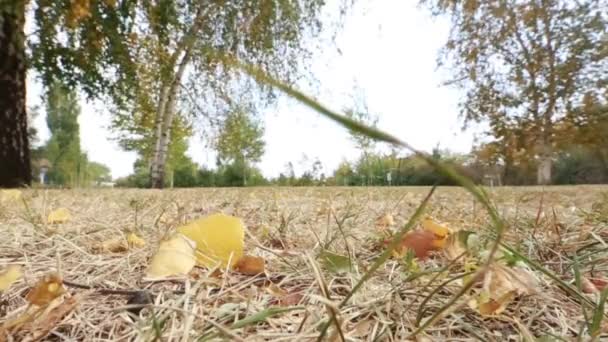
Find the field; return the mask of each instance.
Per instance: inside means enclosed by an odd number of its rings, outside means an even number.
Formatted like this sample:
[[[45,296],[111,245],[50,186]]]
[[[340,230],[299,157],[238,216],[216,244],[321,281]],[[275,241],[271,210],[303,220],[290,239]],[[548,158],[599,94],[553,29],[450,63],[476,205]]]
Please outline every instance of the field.
[[[438,188],[430,199],[423,215],[447,226],[455,237],[462,230],[475,232],[476,251],[467,244],[457,258],[444,246],[425,258],[417,258],[406,252],[390,258],[345,302],[341,302],[384,251],[390,236],[405,225],[430,191],[428,187],[378,188],[273,188],[154,190],[23,190],[19,199],[5,197],[0,205],[0,271],[10,264],[22,265],[23,277],[0,295],[0,325],[28,310],[28,290],[50,272],[59,272],[66,292],[59,300],[75,304],[63,312],[51,311],[16,328],[4,329],[0,341],[8,338],[7,331],[16,340],[39,337],[45,340],[95,341],[100,340],[230,340],[315,341],[326,326],[325,340],[372,341],[459,341],[474,340],[517,341],[543,337],[546,341],[600,338],[608,333],[608,325],[601,320],[603,307],[596,308],[608,269],[608,186],[579,186],[575,187],[529,187],[485,189],[508,227],[503,242],[523,254],[521,259],[500,249],[489,270],[494,270],[494,282],[482,273],[476,282],[470,275],[483,266],[495,235],[490,221],[482,206],[461,188]],[[162,238],[184,223],[219,211],[242,218],[246,226],[245,253],[265,259],[265,274],[254,276],[228,270],[209,270],[197,266],[186,276],[151,282],[141,280]],[[131,245],[116,253],[99,249],[100,243],[122,237],[127,231],[134,232],[147,243],[141,249]],[[132,299],[145,288],[154,300],[135,316],[126,303],[146,303]],[[58,208],[67,208],[71,217],[67,222],[52,225],[45,223],[48,213]],[[498,284],[495,266],[525,272],[525,282],[518,276],[499,279],[510,284]],[[351,266],[335,267],[326,261],[334,254],[345,256]],[[507,297],[487,300],[506,287]],[[495,306],[482,315],[482,301]],[[457,297],[464,284],[472,281],[471,288]],[[414,338],[409,335],[425,326]]]

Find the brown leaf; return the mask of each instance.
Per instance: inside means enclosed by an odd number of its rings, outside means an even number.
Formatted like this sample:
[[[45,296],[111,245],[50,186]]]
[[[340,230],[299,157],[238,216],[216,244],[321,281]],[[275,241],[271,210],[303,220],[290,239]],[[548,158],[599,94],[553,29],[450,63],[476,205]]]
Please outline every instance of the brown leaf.
[[[423,230],[416,230],[405,235],[395,253],[399,256],[403,256],[408,250],[412,250],[417,258],[422,259],[427,258],[431,251],[440,249],[436,246],[435,239],[435,234],[429,231]]]
[[[264,273],[265,267],[263,258],[254,256],[244,255],[238,262],[235,266],[235,271],[248,275],[256,275],[262,273]]]
[[[50,302],[64,293],[65,293],[65,289],[63,286],[63,281],[61,277],[56,273],[52,273],[45,276],[34,286],[26,296],[26,299],[32,304],[40,306],[44,306],[50,303]]]
[[[594,283],[589,279],[585,277],[581,277],[581,288],[584,294],[585,293],[599,293],[600,291]]]
[[[284,306],[294,306],[299,304],[303,298],[305,296],[300,292],[295,292],[293,293],[289,293],[286,295],[279,298],[279,305]]]
[[[27,332],[27,335],[23,337],[22,341],[38,341],[46,337],[50,332],[53,329],[77,306],[82,298],[82,295],[77,295],[72,297],[67,298],[51,309],[44,312],[34,320],[23,325],[19,330],[23,332]]]

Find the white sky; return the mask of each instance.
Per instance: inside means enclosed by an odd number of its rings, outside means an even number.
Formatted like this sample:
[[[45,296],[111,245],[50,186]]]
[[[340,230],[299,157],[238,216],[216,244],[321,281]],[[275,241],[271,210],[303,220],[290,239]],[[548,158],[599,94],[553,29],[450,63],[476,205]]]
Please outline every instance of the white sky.
[[[369,110],[379,116],[379,127],[406,141],[415,147],[429,151],[439,143],[441,147],[460,152],[469,152],[473,141],[473,132],[461,132],[457,105],[459,94],[456,90],[439,86],[445,75],[435,68],[437,52],[447,38],[448,24],[445,20],[432,19],[425,9],[417,7],[415,0],[359,0],[350,11],[336,41],[341,54],[333,48],[320,51],[313,65],[313,70],[319,82],[318,99],[331,108],[339,110],[349,103],[349,97],[355,83],[364,91]],[[292,162],[298,174],[318,157],[328,175],[344,158],[353,160],[359,155],[344,129],[290,99],[281,98],[278,103],[265,112],[266,135],[266,152],[259,166],[266,176],[276,176],[285,169],[286,162]],[[82,113],[79,119],[81,134],[81,144],[91,160],[103,163],[110,167],[114,178],[131,174],[136,153],[123,151],[110,138],[112,134],[107,128],[110,122],[109,116],[101,107],[81,101]],[[214,154],[206,149],[199,137],[193,137],[188,154],[199,164],[214,165]],[[28,86],[28,105],[40,104],[40,85],[30,78]],[[40,115],[35,122],[42,142],[49,137],[44,115]],[[303,154],[309,158],[309,164],[302,166]]]

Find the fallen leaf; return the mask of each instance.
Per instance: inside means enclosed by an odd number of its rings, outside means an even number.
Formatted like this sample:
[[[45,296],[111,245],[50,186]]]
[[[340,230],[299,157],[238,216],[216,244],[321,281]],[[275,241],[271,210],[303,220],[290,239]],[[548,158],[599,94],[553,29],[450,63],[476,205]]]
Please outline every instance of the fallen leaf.
[[[450,232],[448,228],[438,223],[431,218],[427,218],[422,221],[422,225],[425,231],[431,232],[435,235],[435,239],[433,241],[433,246],[439,248],[443,248],[446,242],[446,240]]]
[[[134,233],[130,232],[132,233],[127,234],[127,238],[126,238],[129,245],[129,246],[137,248],[141,248],[145,246],[145,241]]]
[[[32,304],[39,306],[44,306],[50,303],[51,301],[65,293],[65,289],[63,286],[63,280],[59,275],[55,273],[50,274],[46,275],[30,290],[26,296],[26,300]]]
[[[475,233],[468,231],[462,230],[448,236],[445,246],[443,248],[445,254],[448,260],[453,260],[457,258],[469,250],[468,239]]]
[[[20,279],[23,275],[21,266],[17,265],[9,265],[6,269],[0,272],[0,293],[7,290],[13,283]]]
[[[440,249],[435,242],[435,234],[429,231],[423,230],[416,230],[406,234],[401,241],[400,245],[395,250],[393,254],[396,257],[402,257],[406,255],[408,250],[413,251],[415,256],[420,259],[423,259],[428,257],[431,251],[439,250]],[[391,240],[386,240],[384,244],[388,244]]]
[[[267,287],[267,291],[272,295],[277,298],[278,304],[282,306],[294,306],[300,303],[304,296],[302,292],[290,292],[285,290],[281,288],[275,284],[271,284],[271,285]]]
[[[297,305],[301,302],[305,295],[299,292],[294,292],[296,293],[289,293],[279,299],[279,304],[283,306],[293,306]]]
[[[510,268],[501,264],[494,264],[489,268],[484,277],[482,291],[477,299],[469,303],[483,315],[496,315],[502,313],[513,300],[520,295],[530,295],[538,293],[538,282],[534,275],[525,269],[518,267]]]
[[[387,213],[387,214],[380,216],[376,221],[376,227],[380,229],[386,229],[392,226],[394,226],[395,222],[393,217],[391,214]]]
[[[581,288],[583,293],[597,293],[601,292],[601,288],[600,290],[593,281],[586,277],[582,276],[581,279]]]
[[[184,226],[178,228],[178,231],[195,242],[197,251],[196,256],[199,265],[209,267],[214,267],[219,263],[223,267],[236,265],[243,254],[244,240],[244,226],[242,222],[239,218],[222,214],[215,214],[192,222]]]
[[[71,218],[71,216],[67,208],[59,208],[49,213],[48,217],[47,218],[47,223],[50,224],[59,224],[68,222]]]
[[[259,274],[264,273],[265,268],[264,259],[260,257],[244,255],[236,264],[234,267],[235,270],[241,273],[248,275],[255,275]]]
[[[127,241],[123,238],[113,238],[115,239],[108,240],[101,243],[94,248],[95,250],[103,252],[120,253],[128,251],[129,247]]]
[[[64,299],[58,297],[54,302],[50,303],[47,309],[34,316],[32,320],[20,326],[18,330],[21,336],[21,341],[38,341],[43,339],[73,311],[79,303],[84,294],[81,294]]]
[[[101,252],[121,253],[127,251],[131,248],[140,248],[145,246],[145,241],[133,233],[129,233],[124,237],[118,237],[108,240],[102,242],[98,244],[93,247],[94,251]]]
[[[325,250],[320,254],[321,261],[325,268],[331,272],[336,273],[347,272],[351,271],[352,266],[351,261],[349,257],[333,253],[329,251]]]
[[[152,258],[145,277],[150,280],[162,279],[167,277],[179,275],[187,275],[196,263],[195,252],[195,243],[185,236],[181,234],[177,234],[169,239],[161,242],[158,250]]]

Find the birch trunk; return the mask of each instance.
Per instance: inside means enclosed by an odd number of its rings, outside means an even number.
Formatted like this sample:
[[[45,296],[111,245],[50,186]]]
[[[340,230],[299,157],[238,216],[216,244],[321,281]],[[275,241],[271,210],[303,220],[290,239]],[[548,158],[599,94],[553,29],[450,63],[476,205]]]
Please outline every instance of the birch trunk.
[[[175,63],[181,55],[181,59],[178,69],[175,73],[170,82],[162,87],[155,122],[155,143],[154,152],[150,166],[150,186],[154,188],[164,188],[165,171],[168,151],[171,139],[171,131],[173,120],[175,113],[175,103],[182,77],[186,67],[190,61],[191,57],[191,51],[195,41],[195,37],[202,25],[204,16],[206,11],[200,8],[198,12],[191,28],[182,38],[172,56],[170,60]],[[170,69],[173,71],[175,64],[173,64]]]
[[[537,185],[547,185],[551,184],[552,180],[552,166],[553,162],[550,144],[545,141],[541,147],[541,150],[538,167],[537,168]]]

